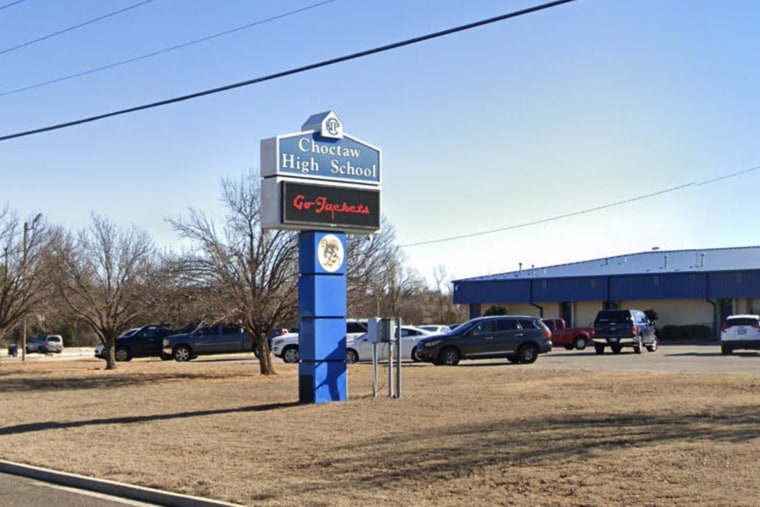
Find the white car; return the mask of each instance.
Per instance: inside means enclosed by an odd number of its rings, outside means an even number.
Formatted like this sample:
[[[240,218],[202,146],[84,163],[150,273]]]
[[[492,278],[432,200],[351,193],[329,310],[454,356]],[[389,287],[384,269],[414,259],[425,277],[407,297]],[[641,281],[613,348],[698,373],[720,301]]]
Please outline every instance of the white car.
[[[737,349],[747,349],[760,350],[760,316],[756,314],[738,314],[727,317],[721,329],[720,339],[721,343],[721,354],[726,355],[730,354]]]
[[[417,343],[420,339],[432,336],[438,334],[413,326],[401,325],[401,358],[406,360],[421,361],[418,351]],[[354,363],[361,360],[372,360],[372,354],[373,344],[369,339],[367,333],[351,338],[347,338],[346,349],[346,361],[349,363]],[[388,359],[389,343],[379,343],[377,346],[377,353],[378,359]]]
[[[287,333],[287,334],[273,338],[271,344],[271,352],[277,357],[281,357],[285,363],[297,363],[300,358],[298,345],[299,333]],[[367,321],[363,320],[347,319],[347,341],[353,337],[367,333]]]

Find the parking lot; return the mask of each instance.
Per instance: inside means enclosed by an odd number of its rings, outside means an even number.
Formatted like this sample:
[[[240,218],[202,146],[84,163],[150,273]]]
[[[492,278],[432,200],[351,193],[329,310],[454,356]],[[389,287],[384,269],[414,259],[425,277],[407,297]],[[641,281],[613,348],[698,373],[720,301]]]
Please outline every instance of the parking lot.
[[[760,353],[753,351],[736,351],[731,355],[721,356],[719,344],[685,344],[669,345],[665,344],[653,353],[644,351],[641,355],[634,354],[631,348],[625,349],[619,354],[606,353],[600,356],[595,354],[593,348],[580,351],[574,350],[570,351],[556,347],[549,354],[542,354],[533,366],[537,368],[562,369],[575,369],[587,371],[607,371],[678,373],[695,373],[718,374],[725,373],[748,374],[760,373]],[[27,361],[56,361],[93,358],[93,347],[69,347],[61,354],[27,354]],[[214,362],[245,363],[257,360],[252,354],[247,353],[197,357],[193,362]],[[481,361],[469,361],[465,360],[461,363],[463,367],[503,363],[503,360]],[[0,354],[0,360],[4,361],[21,362],[21,356],[9,358],[5,349]],[[427,367],[434,367],[405,361],[404,366]],[[134,362],[159,361],[157,358],[135,359]],[[275,366],[283,364],[281,360],[274,358]]]
[[[728,356],[721,355],[720,346],[712,344],[699,345],[691,344],[681,344],[677,345],[661,345],[657,351],[652,353],[644,351],[639,355],[633,353],[632,348],[625,349],[619,354],[606,353],[602,355],[596,355],[592,347],[583,351],[568,351],[556,348],[550,353],[541,356],[535,365],[544,368],[566,368],[593,371],[642,371],[666,373],[705,373],[709,374],[732,373],[740,373],[749,374],[760,373],[760,354],[753,351],[737,351]]]

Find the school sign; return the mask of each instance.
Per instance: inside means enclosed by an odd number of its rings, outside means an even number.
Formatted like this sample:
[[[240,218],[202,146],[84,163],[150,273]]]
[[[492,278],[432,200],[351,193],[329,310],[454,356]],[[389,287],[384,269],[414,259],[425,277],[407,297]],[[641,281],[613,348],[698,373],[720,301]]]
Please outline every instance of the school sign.
[[[299,230],[299,258],[298,302],[299,312],[299,401],[303,403],[319,403],[347,400],[346,341],[346,321],[347,305],[346,282],[347,260],[346,233],[373,234],[380,230],[381,216],[380,206],[381,154],[379,149],[343,132],[343,124],[332,111],[311,115],[299,132],[261,140],[261,221],[263,229]]]
[[[304,124],[301,132],[282,135],[261,141],[262,209],[263,228],[302,230],[336,229],[345,232],[371,234],[379,231],[381,218],[380,201],[381,167],[381,153],[380,149],[343,132],[343,124],[332,111],[313,115]]]

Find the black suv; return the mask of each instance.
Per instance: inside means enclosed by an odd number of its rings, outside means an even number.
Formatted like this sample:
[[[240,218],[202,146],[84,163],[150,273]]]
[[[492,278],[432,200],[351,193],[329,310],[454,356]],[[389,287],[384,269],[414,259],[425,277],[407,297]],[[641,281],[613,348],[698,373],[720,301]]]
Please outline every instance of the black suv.
[[[593,325],[594,329],[594,346],[596,354],[603,354],[605,346],[609,346],[613,353],[619,354],[623,347],[632,347],[635,353],[640,354],[644,346],[650,352],[656,351],[658,343],[654,325],[643,311],[632,309],[609,309],[598,312]]]
[[[116,361],[129,361],[134,358],[149,357],[160,357],[165,360],[170,359],[162,354],[162,341],[165,336],[181,332],[167,324],[154,324],[135,329],[117,338],[115,344],[115,357]],[[105,349],[104,345],[101,341],[96,347],[95,352],[95,357],[105,359]]]
[[[439,365],[457,365],[461,359],[480,359],[505,358],[514,363],[534,363],[539,354],[551,351],[551,331],[538,317],[524,316],[491,316],[477,318],[461,324],[449,333],[419,340],[418,345],[420,360]]]

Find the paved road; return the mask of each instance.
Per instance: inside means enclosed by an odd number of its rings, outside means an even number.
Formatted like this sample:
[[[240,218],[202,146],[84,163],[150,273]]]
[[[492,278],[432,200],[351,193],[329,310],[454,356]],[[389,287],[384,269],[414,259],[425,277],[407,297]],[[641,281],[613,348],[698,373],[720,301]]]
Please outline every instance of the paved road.
[[[94,356],[94,347],[70,347],[64,349],[63,353],[58,353],[42,354],[34,352],[32,353],[27,353],[25,359],[29,361],[48,360],[77,359],[84,358],[90,358]],[[7,347],[3,347],[0,351],[0,358],[4,361],[22,361],[22,354],[19,349],[17,357],[9,357]]]
[[[0,505],[18,507],[47,507],[51,506],[62,507],[113,507],[136,506],[153,506],[150,504],[120,499],[101,494],[54,485],[22,477],[0,473]]]
[[[662,345],[654,354],[644,350],[640,355],[633,353],[632,348],[624,348],[620,354],[611,354],[608,348],[604,355],[597,355],[592,347],[582,351],[559,349],[555,348],[551,353],[541,355],[534,366],[546,368],[578,369],[593,371],[631,371],[676,372],[722,374],[740,373],[745,374],[760,374],[760,353],[752,351],[739,351],[727,356],[721,355],[719,345]]]

